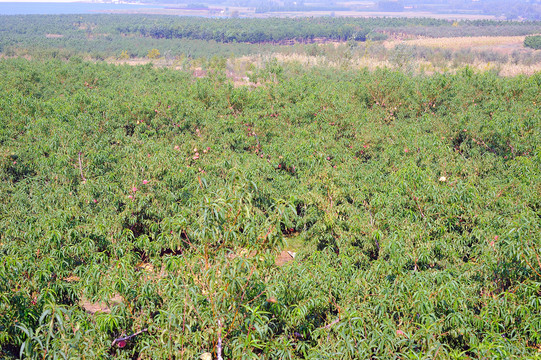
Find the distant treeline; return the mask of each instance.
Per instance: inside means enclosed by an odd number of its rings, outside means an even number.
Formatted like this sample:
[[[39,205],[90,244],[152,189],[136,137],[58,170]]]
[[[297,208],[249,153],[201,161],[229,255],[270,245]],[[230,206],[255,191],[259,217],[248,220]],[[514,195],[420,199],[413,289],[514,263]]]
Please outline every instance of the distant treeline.
[[[347,11],[352,9],[347,7],[331,5],[330,6],[322,5],[314,5],[294,4],[290,4],[286,6],[280,6],[275,3],[270,2],[268,3],[259,5],[255,9],[255,13],[280,12],[298,12],[321,11]]]
[[[456,23],[446,20],[419,18],[410,19],[402,18],[343,18],[324,17],[254,19],[211,19],[168,17],[151,17],[133,21],[119,23],[115,30],[124,35],[130,35],[135,34],[155,38],[173,38],[211,40],[222,42],[247,42],[251,43],[280,42],[286,40],[296,40],[302,42],[310,42],[317,38],[341,41],[350,40],[365,41],[370,33],[401,28],[401,32],[416,31],[423,31],[426,36],[430,36],[430,31],[436,31],[439,37],[448,33],[451,37],[455,32],[462,36],[469,34],[475,34],[477,30],[488,27],[493,34],[495,29],[503,26],[502,30],[508,35],[521,35],[534,33],[538,30],[541,23],[537,22],[466,21]]]
[[[0,54],[13,55],[26,51],[33,54],[51,51],[64,53],[62,58],[77,54],[97,59],[118,55],[124,51],[131,57],[143,57],[152,49],[157,49],[166,57],[185,55],[190,58],[237,55],[237,56],[276,51],[276,44],[293,43],[309,43],[323,41],[349,41],[382,40],[393,34],[434,37],[493,35],[527,35],[539,33],[541,22],[473,21],[452,22],[447,20],[423,18],[410,19],[402,18],[339,18],[329,17],[246,19],[221,18],[215,19],[169,16],[91,14],[87,15],[34,15],[0,16]]]
[[[211,40],[228,43],[235,42],[261,43],[272,42],[281,42],[287,40],[295,40],[301,42],[310,42],[318,38],[322,38],[330,40],[343,41],[351,39],[360,41],[364,41],[370,32],[382,27],[395,26],[444,26],[446,21],[430,19],[363,19],[323,17],[315,18],[311,17],[307,18],[233,19],[209,19],[193,18],[161,17],[142,19],[136,22],[131,21],[117,25],[116,30],[123,35],[138,35],[155,38],[166,38]]]

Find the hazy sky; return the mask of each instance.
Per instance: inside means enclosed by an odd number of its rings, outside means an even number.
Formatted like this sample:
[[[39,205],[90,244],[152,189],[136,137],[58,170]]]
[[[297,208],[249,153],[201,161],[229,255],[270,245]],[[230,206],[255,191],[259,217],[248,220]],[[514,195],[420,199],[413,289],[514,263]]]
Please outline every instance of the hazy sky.
[[[14,2],[18,3],[29,2],[91,2],[91,0],[0,0],[0,2]],[[508,0],[508,4],[510,5],[515,4],[524,3],[527,1],[523,0]],[[365,1],[372,2],[376,2],[380,0],[363,0]],[[189,1],[191,0],[187,0],[182,2],[196,2],[195,0]],[[346,2],[346,0],[339,0],[339,2]],[[482,3],[485,0],[477,0]],[[165,0],[162,2],[167,3],[167,1]],[[203,0],[200,2],[205,3],[205,1]],[[422,4],[422,1],[418,1],[421,2]]]
[[[12,2],[16,3],[33,2],[76,2],[73,0],[0,0],[0,2]]]

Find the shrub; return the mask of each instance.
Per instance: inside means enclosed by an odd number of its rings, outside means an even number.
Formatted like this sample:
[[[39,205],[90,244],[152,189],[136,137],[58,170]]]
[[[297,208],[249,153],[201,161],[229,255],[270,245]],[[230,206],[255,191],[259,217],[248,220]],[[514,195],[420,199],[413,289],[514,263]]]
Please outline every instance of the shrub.
[[[154,49],[149,50],[147,56],[148,59],[158,59],[161,55],[159,51],[159,50],[154,48]]]
[[[534,35],[530,36],[526,36],[524,42],[524,46],[527,47],[538,50],[541,49],[541,35]]]

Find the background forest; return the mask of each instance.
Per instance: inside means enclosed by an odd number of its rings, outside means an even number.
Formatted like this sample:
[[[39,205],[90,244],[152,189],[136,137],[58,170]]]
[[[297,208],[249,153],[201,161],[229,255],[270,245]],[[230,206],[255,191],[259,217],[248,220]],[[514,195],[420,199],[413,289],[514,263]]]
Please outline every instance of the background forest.
[[[506,76],[522,73],[531,74],[541,70],[541,51],[537,51],[541,29],[541,22],[513,22],[480,20],[470,21],[453,21],[422,18],[413,19],[399,18],[321,18],[211,19],[188,17],[137,15],[21,15],[17,16],[0,16],[0,53],[5,57],[22,57],[36,59],[71,59],[76,57],[86,61],[106,61],[112,63],[143,64],[151,61],[157,65],[200,73],[212,68],[226,71],[227,76],[235,80],[248,78],[254,69],[264,67],[266,63],[274,59],[280,62],[347,69],[386,67],[416,73],[453,72],[467,66],[482,70],[492,70]]]
[[[149,29],[169,29],[176,34],[187,34],[186,26],[213,34],[203,39],[195,35],[180,36],[212,46],[276,47],[285,52],[283,44],[216,41],[213,24],[156,17],[130,28],[127,17],[88,16],[97,26],[89,31],[68,16],[35,18],[58,24],[41,32],[63,37],[40,37],[36,23],[24,17],[4,17],[1,39],[4,55],[0,62],[0,357],[9,358],[195,359],[204,354],[232,359],[335,359],[536,358],[541,350],[541,136],[541,74],[500,77],[496,71],[479,71],[466,65],[444,73],[413,71],[406,56],[396,66],[373,69],[279,61],[278,57],[265,57],[243,70],[248,78],[239,83],[228,76],[233,57],[183,57],[189,64],[130,66],[88,58],[76,47],[77,39],[92,42],[97,30],[110,26],[111,40],[94,42],[110,57],[133,40],[154,47],[152,41],[181,41],[175,36],[148,35]],[[538,24],[452,23],[424,20],[389,21],[388,27],[419,32],[491,27],[532,34]],[[359,21],[351,34],[384,34],[385,20]],[[339,31],[350,28],[344,20],[322,20],[321,31]],[[360,49],[367,44],[347,36],[337,48]],[[270,20],[261,32],[269,35],[275,25],[297,24],[296,20]],[[234,21],[226,23],[234,37],[251,36]],[[307,50],[332,52],[331,45],[297,44]],[[192,66],[204,66],[204,76],[194,76]],[[323,35],[312,29],[304,39]]]

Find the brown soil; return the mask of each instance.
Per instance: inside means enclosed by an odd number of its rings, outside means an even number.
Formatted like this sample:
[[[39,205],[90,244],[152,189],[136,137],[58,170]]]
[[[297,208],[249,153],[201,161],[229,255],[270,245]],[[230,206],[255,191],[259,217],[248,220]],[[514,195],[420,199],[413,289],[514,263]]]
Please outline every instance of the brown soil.
[[[283,250],[280,254],[276,256],[275,260],[275,264],[280,267],[294,260],[295,256],[295,252]],[[249,252],[245,249],[243,249],[237,253],[232,253],[228,255],[227,254],[227,258],[232,259],[239,257],[243,257],[250,258],[256,255],[256,251]]]
[[[295,253],[294,253],[290,251],[283,251],[276,257],[275,262],[275,264],[278,266],[283,266],[290,262],[294,260]]]
[[[83,297],[81,301],[81,305],[87,313],[94,314],[100,312],[106,313],[110,313],[111,311],[110,307],[106,303],[102,302],[97,302],[93,303]],[[122,303],[123,299],[120,295],[116,294],[114,297],[109,300],[109,304],[112,306],[118,305]]]

